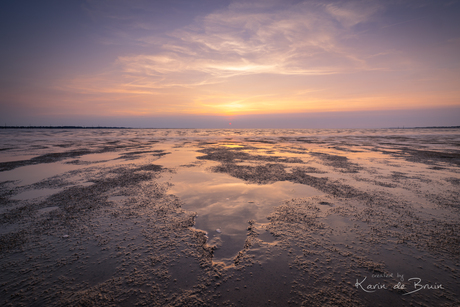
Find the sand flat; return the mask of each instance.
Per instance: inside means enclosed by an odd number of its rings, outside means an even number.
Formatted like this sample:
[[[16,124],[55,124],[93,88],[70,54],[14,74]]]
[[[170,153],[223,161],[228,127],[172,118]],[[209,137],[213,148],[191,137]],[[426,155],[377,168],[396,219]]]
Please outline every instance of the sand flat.
[[[0,186],[0,305],[71,306],[348,306],[456,306],[460,304],[460,241],[459,236],[460,129],[270,130],[123,129],[115,130],[5,130],[0,135]]]

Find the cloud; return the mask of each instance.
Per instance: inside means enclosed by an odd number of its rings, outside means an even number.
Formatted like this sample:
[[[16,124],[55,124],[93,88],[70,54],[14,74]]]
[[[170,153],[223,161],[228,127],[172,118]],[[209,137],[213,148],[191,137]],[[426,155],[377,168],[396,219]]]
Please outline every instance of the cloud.
[[[154,82],[159,86],[170,86],[178,83],[169,79],[182,80],[182,84],[194,85],[222,82],[224,78],[253,74],[304,75],[320,75],[342,73],[365,68],[364,62],[347,46],[343,44],[343,38],[349,30],[342,27],[336,20],[349,27],[354,24],[367,21],[378,11],[379,5],[367,5],[363,7],[361,3],[339,6],[334,4],[322,5],[318,2],[304,2],[287,6],[277,7],[277,1],[264,2],[248,3],[236,2],[224,10],[217,11],[199,19],[189,26],[170,32],[168,41],[147,37],[139,40],[146,44],[156,44],[163,41],[161,53],[119,57],[117,62],[126,74],[143,75],[154,78],[163,76],[162,82]],[[195,72],[197,78],[189,78]]]
[[[196,17],[188,24],[166,31],[132,31],[133,28],[144,30],[156,29],[144,16],[138,20],[117,7],[120,16],[116,18],[130,25],[120,29],[127,43],[141,46],[142,53],[135,51],[118,56],[112,67],[95,76],[81,76],[69,82],[62,89],[113,99],[124,99],[134,108],[155,112],[178,110],[182,112],[199,113],[278,112],[284,109],[297,110],[312,110],[343,109],[348,107],[363,108],[367,105],[385,106],[388,88],[385,84],[390,84],[399,71],[415,66],[413,59],[396,48],[374,36],[376,29],[382,29],[380,22],[385,11],[384,2],[374,1],[269,1],[234,1],[230,5]],[[378,79],[370,73],[381,72]],[[392,87],[398,89],[404,83],[398,83]],[[372,94],[368,93],[372,89],[377,91]]]
[[[369,0],[367,1],[348,1],[341,3],[331,3],[326,5],[326,11],[336,18],[344,27],[349,28],[358,24],[369,21],[375,14],[384,9],[383,5],[376,1]]]

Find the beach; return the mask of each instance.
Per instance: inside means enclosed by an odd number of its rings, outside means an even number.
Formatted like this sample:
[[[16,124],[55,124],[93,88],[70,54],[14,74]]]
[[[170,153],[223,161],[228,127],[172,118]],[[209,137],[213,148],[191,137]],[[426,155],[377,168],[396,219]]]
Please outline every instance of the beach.
[[[8,306],[460,306],[460,300],[460,129],[80,129],[0,129],[0,305]]]

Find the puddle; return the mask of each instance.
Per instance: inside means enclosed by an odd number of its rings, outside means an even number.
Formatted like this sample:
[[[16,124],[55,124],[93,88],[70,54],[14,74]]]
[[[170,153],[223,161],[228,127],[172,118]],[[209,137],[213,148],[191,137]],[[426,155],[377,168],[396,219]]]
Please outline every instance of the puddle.
[[[55,163],[51,163],[24,166],[8,171],[0,172],[0,182],[10,180],[16,181],[20,181],[20,185],[27,185],[35,183],[47,178],[62,174],[69,171],[74,170],[81,168],[80,166],[68,164],[59,162]]]
[[[176,173],[162,179],[164,181],[172,183],[169,193],[176,195],[185,203],[183,207],[185,210],[197,212],[195,223],[196,228],[206,231],[211,242],[218,241],[218,248],[214,253],[214,260],[230,259],[241,250],[247,237],[248,221],[253,220],[259,223],[267,223],[267,217],[275,207],[282,205],[283,201],[294,198],[310,197],[324,194],[315,188],[305,185],[283,181],[263,185],[246,183],[241,180],[222,173],[212,173],[207,170],[196,169],[181,169]],[[269,233],[263,235],[262,240],[269,242],[274,241]]]
[[[119,153],[112,152],[109,152],[105,153],[99,153],[89,154],[85,155],[80,158],[79,157],[79,161],[86,162],[94,163],[101,162],[105,162],[113,160],[118,158],[119,157]]]
[[[59,209],[59,207],[57,206],[51,206],[53,207],[49,207],[43,208],[38,210],[37,213],[40,215],[48,213],[55,210]]]
[[[108,202],[109,201],[117,202],[118,203],[123,201],[129,198],[128,196],[111,196],[108,198]]]
[[[165,155],[159,158],[155,162],[155,164],[158,164],[166,168],[175,168],[181,166],[188,165],[197,161],[196,157],[204,155],[195,151],[197,150],[176,149],[169,148],[165,150],[168,154]]]
[[[91,182],[87,181],[89,182],[84,182],[78,183],[78,186],[83,186],[85,187],[90,186],[94,184],[95,183]]]
[[[51,195],[55,194],[63,190],[61,189],[41,189],[39,190],[29,190],[11,197],[12,200],[28,200],[37,198],[42,197],[47,197]]]
[[[259,234],[258,238],[263,241],[268,243],[272,243],[272,242],[276,241],[276,239],[270,232],[266,231],[265,231],[260,234]]]
[[[28,160],[34,157],[36,157],[36,155],[29,155],[11,154],[4,154],[0,156],[0,163],[11,162],[19,161]]]
[[[226,147],[229,148],[241,148],[245,147],[243,145],[235,144],[221,144],[220,146]]]

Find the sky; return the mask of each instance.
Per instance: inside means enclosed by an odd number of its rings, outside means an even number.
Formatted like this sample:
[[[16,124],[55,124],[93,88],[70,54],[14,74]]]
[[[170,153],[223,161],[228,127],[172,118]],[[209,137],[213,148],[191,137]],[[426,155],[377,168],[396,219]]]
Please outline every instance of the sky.
[[[163,128],[367,128],[445,126],[460,126],[460,0],[352,0],[348,1],[292,0],[235,1],[231,0],[85,0],[42,0],[38,1],[2,0],[0,6],[0,125],[57,125],[112,126]]]

